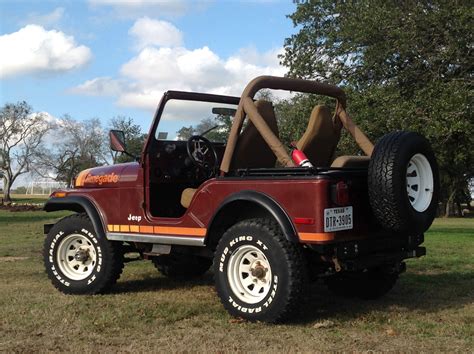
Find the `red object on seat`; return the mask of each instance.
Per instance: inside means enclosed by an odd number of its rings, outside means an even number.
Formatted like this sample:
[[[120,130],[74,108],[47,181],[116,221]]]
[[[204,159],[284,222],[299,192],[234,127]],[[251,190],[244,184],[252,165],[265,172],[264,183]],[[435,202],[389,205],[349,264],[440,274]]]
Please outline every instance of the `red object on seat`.
[[[302,151],[297,148],[295,143],[292,143],[292,147],[294,148],[291,155],[293,162],[300,167],[314,167],[311,163],[307,157]]]

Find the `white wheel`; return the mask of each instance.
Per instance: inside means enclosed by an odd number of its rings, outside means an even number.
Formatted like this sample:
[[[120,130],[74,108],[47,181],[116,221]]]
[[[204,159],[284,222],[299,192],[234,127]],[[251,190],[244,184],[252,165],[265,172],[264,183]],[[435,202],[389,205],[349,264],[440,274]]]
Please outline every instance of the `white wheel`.
[[[233,293],[242,301],[249,304],[255,304],[263,300],[269,294],[272,277],[272,273],[269,261],[265,255],[257,248],[251,245],[243,245],[233,252],[229,260],[229,265],[227,270],[227,274],[230,287]]]
[[[414,209],[419,212],[424,212],[430,205],[433,197],[434,185],[433,173],[428,159],[422,154],[418,153],[411,158],[407,166],[406,177],[406,187],[409,200]]]
[[[65,237],[58,246],[57,259],[57,264],[61,272],[71,280],[79,281],[87,278],[93,271],[96,265],[97,259],[97,254],[96,249],[90,240],[83,235],[79,234],[72,234]]]

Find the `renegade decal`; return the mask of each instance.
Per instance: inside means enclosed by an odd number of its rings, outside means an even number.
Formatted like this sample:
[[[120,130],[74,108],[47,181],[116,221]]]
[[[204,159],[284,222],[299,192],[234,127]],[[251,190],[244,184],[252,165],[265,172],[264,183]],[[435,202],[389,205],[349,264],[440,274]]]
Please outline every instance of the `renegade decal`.
[[[93,176],[95,175],[88,174],[85,178],[84,183],[101,185],[104,183],[117,183],[119,180],[119,176],[114,173],[110,173],[112,174],[98,175]]]

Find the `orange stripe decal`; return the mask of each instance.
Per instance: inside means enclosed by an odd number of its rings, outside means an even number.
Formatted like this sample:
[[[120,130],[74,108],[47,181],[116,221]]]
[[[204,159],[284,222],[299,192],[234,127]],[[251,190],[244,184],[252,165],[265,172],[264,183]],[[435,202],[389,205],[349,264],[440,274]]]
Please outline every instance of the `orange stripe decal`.
[[[207,232],[207,228],[200,228],[178,227],[157,226],[139,225],[114,225],[108,224],[107,228],[109,232],[126,232],[137,233],[152,234],[171,235],[194,236],[205,236]]]
[[[129,225],[120,225],[120,231],[123,232],[130,232],[130,228]]]
[[[299,233],[299,237],[301,241],[309,241],[307,242],[316,241],[330,241],[335,239],[335,233]]]
[[[152,234],[153,232],[153,226],[139,226],[140,232],[141,233],[145,233]]]
[[[205,236],[207,230],[204,228],[197,228],[175,227],[169,227],[155,226],[154,229],[154,233],[157,234],[165,234],[178,235],[199,236]]]

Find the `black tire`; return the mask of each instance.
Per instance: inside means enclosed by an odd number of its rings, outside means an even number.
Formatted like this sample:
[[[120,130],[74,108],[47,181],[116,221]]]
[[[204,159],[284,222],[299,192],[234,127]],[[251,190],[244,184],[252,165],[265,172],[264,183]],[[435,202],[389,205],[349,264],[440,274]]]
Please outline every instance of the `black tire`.
[[[299,304],[307,278],[306,266],[300,246],[287,240],[279,227],[273,220],[263,219],[252,219],[239,222],[228,229],[222,237],[215,252],[214,265],[214,270],[216,289],[222,303],[228,312],[233,316],[246,319],[250,321],[279,322],[286,320],[293,314]],[[247,278],[256,285],[243,285]],[[248,272],[236,267],[240,264],[244,267],[248,267]],[[239,287],[234,284],[241,284],[240,292],[233,290]],[[242,282],[235,281],[231,279],[241,279]],[[254,296],[248,292],[255,292]]]
[[[326,279],[325,282],[329,290],[336,295],[349,298],[358,298],[366,300],[374,300],[383,296],[391,290],[395,284],[398,278],[398,273],[391,273],[382,268],[373,268],[363,272],[345,273],[335,275]]]
[[[191,255],[163,255],[155,257],[151,260],[160,273],[171,278],[178,278],[189,279],[201,276],[208,271],[212,264],[212,259]]]
[[[55,224],[46,237],[44,244],[43,256],[46,272],[53,285],[62,292],[68,294],[95,294],[107,292],[116,282],[120,276],[123,268],[123,258],[122,245],[116,242],[109,241],[97,235],[91,222],[86,214],[75,214],[62,219]]]
[[[388,230],[400,233],[420,234],[426,231],[430,226],[436,214],[438,204],[439,188],[439,179],[437,163],[433,152],[428,141],[422,135],[412,132],[399,131],[390,133],[382,137],[375,146],[369,165],[368,176],[368,187],[370,204],[373,212],[380,225]],[[425,168],[420,168],[421,172],[426,171],[425,176],[431,172],[432,178],[430,187],[417,189],[424,183],[415,184],[410,187],[408,178],[414,177],[408,173],[414,162],[419,160],[420,156],[430,165],[424,164]],[[417,193],[420,197],[416,199],[407,193]],[[410,172],[416,177],[416,172]],[[428,176],[424,181],[430,181]],[[422,195],[427,197],[422,199]]]

